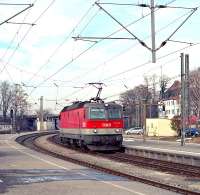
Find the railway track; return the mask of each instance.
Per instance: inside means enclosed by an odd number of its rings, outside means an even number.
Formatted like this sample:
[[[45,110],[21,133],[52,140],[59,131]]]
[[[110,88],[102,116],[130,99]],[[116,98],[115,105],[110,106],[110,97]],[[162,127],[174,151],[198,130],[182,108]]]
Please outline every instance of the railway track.
[[[193,191],[187,189],[183,189],[182,187],[170,185],[155,181],[151,179],[141,178],[143,177],[136,176],[106,168],[101,166],[84,161],[71,158],[70,156],[64,156],[61,154],[55,153],[51,151],[48,151],[43,148],[42,149],[35,145],[34,142],[37,138],[41,136],[48,135],[48,133],[43,133],[42,135],[37,134],[37,135],[33,134],[33,136],[30,135],[26,137],[21,138],[19,137],[16,141],[30,148],[50,155],[61,159],[69,161],[74,163],[92,168],[98,170],[111,174],[120,176],[125,177],[131,180],[138,181],[143,183],[172,191],[183,194],[191,195],[195,195],[200,194],[199,192]],[[138,157],[136,162],[134,162],[134,156],[126,155],[128,154],[116,153],[109,154],[95,153],[93,152],[91,153],[87,151],[81,151],[91,155],[99,156],[110,159],[111,160],[137,165],[141,165],[141,164],[142,159]],[[49,136],[49,140],[60,146],[66,147],[66,145],[60,143],[57,135]],[[144,167],[150,166],[154,168],[153,165],[156,161],[151,161],[150,165],[147,164],[149,163],[143,163],[142,166],[146,166]],[[168,165],[162,165],[162,169],[166,171],[168,169],[169,169]],[[177,173],[178,169],[178,167],[175,172]],[[190,171],[195,173],[195,170]],[[75,149],[72,147],[70,147],[70,149]],[[173,166],[171,165],[170,169]],[[80,152],[80,150],[76,151]]]
[[[193,177],[200,178],[200,168],[199,166],[195,166],[166,161],[155,159],[148,158],[132,155],[126,154],[122,151],[123,152],[108,153],[92,152],[84,150],[85,151],[78,149],[80,148],[75,148],[66,144],[60,143],[59,139],[56,135],[50,139],[49,140],[59,145],[62,145],[71,149],[73,149],[93,155],[98,156],[112,160],[119,162],[127,163],[145,168],[152,169],[159,171],[163,171],[169,173],[186,176],[189,177]]]
[[[196,166],[187,165],[178,163],[170,162],[165,161],[161,160],[146,158],[138,156],[130,155],[123,153],[105,154],[97,153],[96,155],[110,159],[115,161],[128,163],[134,165],[140,166],[141,167],[148,168],[160,171],[162,171],[174,174],[181,175],[189,177],[193,177],[200,178],[200,167]]]
[[[40,133],[34,133],[25,135],[18,137],[17,137],[15,141],[22,145],[34,150],[41,152],[46,152],[40,148],[36,145],[35,146],[34,141],[38,138],[42,136],[54,134],[58,133],[56,132],[44,132]]]

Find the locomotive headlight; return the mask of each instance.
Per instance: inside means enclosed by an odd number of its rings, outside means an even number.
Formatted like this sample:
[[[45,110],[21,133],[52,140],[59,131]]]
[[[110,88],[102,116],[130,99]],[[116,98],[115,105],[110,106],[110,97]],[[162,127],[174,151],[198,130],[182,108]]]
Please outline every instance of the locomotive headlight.
[[[97,133],[97,130],[95,129],[92,131],[95,133]]]
[[[115,132],[119,133],[120,131],[121,133],[120,129],[116,129]]]

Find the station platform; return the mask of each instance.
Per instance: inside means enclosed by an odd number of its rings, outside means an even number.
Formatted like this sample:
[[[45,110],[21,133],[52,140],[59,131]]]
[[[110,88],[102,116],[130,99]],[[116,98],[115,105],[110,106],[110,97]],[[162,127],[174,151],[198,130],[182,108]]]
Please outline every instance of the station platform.
[[[34,195],[38,194],[47,195],[64,195],[62,194],[71,195],[84,195],[82,194],[99,195],[105,194],[114,195],[150,195],[148,194],[157,195],[161,194],[164,195],[175,195],[177,193],[147,185],[136,181],[131,181],[125,178],[108,174],[86,167],[56,158],[30,149],[16,143],[15,140],[17,137],[22,135],[12,134],[14,135],[0,135],[0,194],[13,195],[17,195],[21,194],[28,195]]]
[[[150,158],[162,160],[166,160],[168,161],[191,165],[200,166],[200,144],[194,143],[188,143],[187,140],[184,146],[181,146],[181,145],[180,141],[164,141],[160,140],[146,139],[145,141],[141,138],[125,137],[124,139],[123,146],[125,147],[125,151],[127,154],[140,156]]]

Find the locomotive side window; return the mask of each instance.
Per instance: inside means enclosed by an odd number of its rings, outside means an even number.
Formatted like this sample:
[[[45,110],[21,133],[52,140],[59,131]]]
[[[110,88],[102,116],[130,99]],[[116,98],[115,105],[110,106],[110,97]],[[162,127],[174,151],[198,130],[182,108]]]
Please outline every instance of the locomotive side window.
[[[118,119],[122,118],[121,114],[121,110],[118,108],[108,108],[108,118],[111,119]]]
[[[90,108],[90,119],[105,119],[106,118],[105,113],[105,109],[103,108]]]

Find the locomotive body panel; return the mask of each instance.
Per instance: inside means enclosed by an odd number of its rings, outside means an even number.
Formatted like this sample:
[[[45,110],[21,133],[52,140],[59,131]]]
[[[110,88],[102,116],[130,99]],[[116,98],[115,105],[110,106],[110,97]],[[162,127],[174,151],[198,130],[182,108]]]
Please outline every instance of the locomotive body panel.
[[[123,128],[123,121],[121,120],[88,120],[87,122],[86,120],[86,125],[84,125],[88,128],[108,128],[106,129],[113,128]]]
[[[78,143],[78,144],[83,143],[89,148],[93,150],[115,150],[120,148],[122,144],[122,139],[123,141],[122,134],[123,122],[121,114],[121,106],[114,104],[110,105],[102,103],[90,103],[81,103],[77,106],[78,105],[73,105],[69,107],[65,107],[60,114],[60,136],[62,140],[72,141]]]
[[[110,129],[106,128],[107,129],[103,128],[97,128],[99,129],[88,128],[80,129],[74,128],[62,128],[60,129],[62,133],[73,134],[89,135],[109,135],[122,134],[122,129],[114,128],[108,128]]]
[[[85,120],[84,118],[85,112],[84,108],[80,108],[80,109],[65,111],[66,112],[61,112],[60,116],[61,118],[60,127],[63,128],[83,128],[82,124],[84,124]]]

